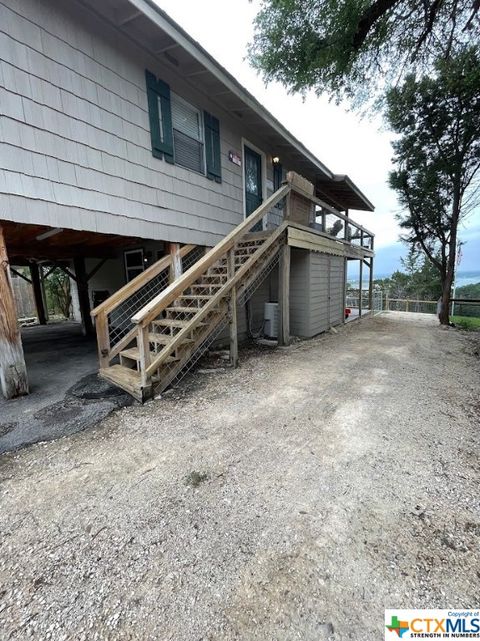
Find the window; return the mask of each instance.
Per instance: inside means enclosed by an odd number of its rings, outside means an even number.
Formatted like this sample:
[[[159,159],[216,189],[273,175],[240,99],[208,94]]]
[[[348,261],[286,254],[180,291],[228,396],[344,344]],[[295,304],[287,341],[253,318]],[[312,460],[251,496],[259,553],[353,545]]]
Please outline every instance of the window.
[[[143,249],[139,249],[124,251],[124,260],[125,264],[126,278],[127,282],[129,282],[144,271],[145,266]]]
[[[156,157],[206,175],[208,179],[221,183],[220,127],[218,119],[205,111],[201,111],[180,97],[170,92],[168,84],[157,78],[147,70],[146,77],[150,129],[152,148],[152,154]]]
[[[174,154],[174,163],[200,173],[204,173],[204,150],[203,127],[201,112],[173,93],[171,99],[172,122],[173,132]]]

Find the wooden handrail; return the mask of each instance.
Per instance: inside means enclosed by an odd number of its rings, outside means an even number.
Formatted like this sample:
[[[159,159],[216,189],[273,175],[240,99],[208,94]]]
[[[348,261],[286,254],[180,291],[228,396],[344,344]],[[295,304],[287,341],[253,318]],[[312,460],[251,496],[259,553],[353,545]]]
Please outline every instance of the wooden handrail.
[[[291,189],[303,197],[309,200],[315,204],[327,210],[332,214],[345,221],[358,229],[362,231],[370,237],[375,238],[373,233],[351,219],[350,217],[346,216],[334,208],[324,201],[310,194],[303,190],[299,187],[292,183]]]
[[[90,312],[91,316],[95,317],[101,313],[109,314],[113,310],[126,299],[137,291],[157,275],[170,266],[171,262],[171,256],[167,255],[162,258],[149,267],[114,293],[107,299]],[[180,250],[181,257],[184,257],[194,249],[197,245],[185,245]]]
[[[198,323],[216,306],[243,277],[250,268],[272,245],[285,231],[289,222],[284,221],[268,238],[263,244],[238,270],[233,277],[226,282],[210,299],[206,305],[199,309],[195,317],[195,322]],[[169,343],[149,365],[146,369],[147,376],[152,375],[155,371],[166,359],[192,330],[191,326],[187,326],[177,333]],[[145,326],[139,327],[138,331],[143,330]]]
[[[281,187],[265,201],[249,216],[219,243],[191,267],[179,278],[154,298],[130,319],[135,324],[148,325],[164,309],[170,305],[184,290],[195,282],[198,277],[202,274],[233,246],[237,240],[247,232],[273,207],[286,195],[291,191],[291,184],[286,184]]]

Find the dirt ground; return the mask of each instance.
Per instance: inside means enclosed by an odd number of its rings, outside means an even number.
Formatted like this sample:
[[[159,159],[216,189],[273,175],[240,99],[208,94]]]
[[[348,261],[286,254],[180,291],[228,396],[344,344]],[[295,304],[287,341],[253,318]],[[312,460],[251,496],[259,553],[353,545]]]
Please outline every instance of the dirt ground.
[[[144,406],[121,409],[89,431],[1,456],[0,638],[4,639],[206,641],[254,640],[271,641],[373,640],[383,638],[384,608],[445,607],[473,608],[480,605],[479,398],[480,347],[478,337],[453,330],[441,330],[432,320],[413,315],[389,314],[349,325],[338,332],[276,351],[245,352],[239,370],[189,376],[182,388]]]

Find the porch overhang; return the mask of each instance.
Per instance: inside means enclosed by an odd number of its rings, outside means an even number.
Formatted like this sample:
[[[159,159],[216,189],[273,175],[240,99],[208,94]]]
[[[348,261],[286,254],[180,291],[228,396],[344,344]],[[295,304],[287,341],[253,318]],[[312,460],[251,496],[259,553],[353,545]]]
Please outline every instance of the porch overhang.
[[[2,220],[0,224],[2,228],[8,252],[10,265],[28,265],[34,262],[63,261],[78,257],[91,258],[114,258],[124,249],[140,244],[143,240],[138,238],[69,229],[55,228],[43,225],[28,224]]]

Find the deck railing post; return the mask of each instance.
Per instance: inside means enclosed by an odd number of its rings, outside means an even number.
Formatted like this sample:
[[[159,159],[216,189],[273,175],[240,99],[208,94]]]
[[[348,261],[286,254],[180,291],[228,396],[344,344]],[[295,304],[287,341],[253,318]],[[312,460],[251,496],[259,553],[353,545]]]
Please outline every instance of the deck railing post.
[[[237,315],[237,289],[235,285],[231,289],[229,296],[229,319],[230,341],[230,361],[233,368],[238,367],[238,338]],[[234,247],[227,252],[227,277],[229,280],[235,276],[235,249]]]
[[[95,326],[97,337],[98,354],[99,358],[100,369],[104,369],[109,366],[110,356],[110,344],[108,324],[108,315],[104,311],[98,314],[95,320]]]
[[[147,375],[147,368],[149,367],[151,360],[150,356],[149,333],[149,328],[148,323],[144,325],[139,325],[137,335],[137,342],[140,359],[140,366],[141,382],[142,388],[147,387],[149,378]]]

